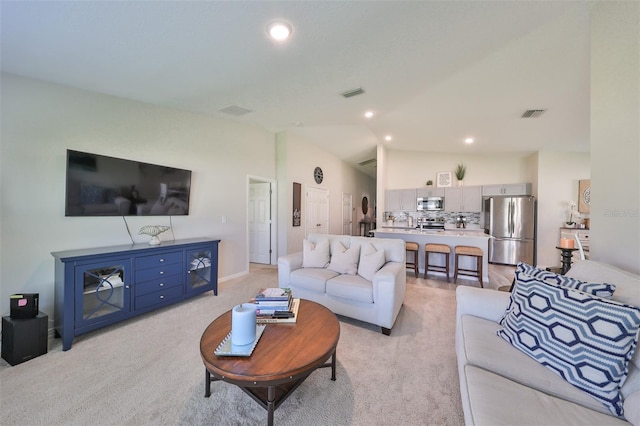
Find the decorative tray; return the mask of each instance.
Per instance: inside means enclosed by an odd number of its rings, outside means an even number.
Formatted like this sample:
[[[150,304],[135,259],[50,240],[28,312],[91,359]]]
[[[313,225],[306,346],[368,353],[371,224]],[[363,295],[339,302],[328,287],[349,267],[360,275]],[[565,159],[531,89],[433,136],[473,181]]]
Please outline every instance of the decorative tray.
[[[232,344],[231,337],[231,330],[228,334],[222,341],[217,348],[214,353],[217,356],[232,356],[247,357],[251,355],[254,349],[263,333],[264,329],[266,328],[266,324],[256,324],[256,337],[253,343],[240,346]]]

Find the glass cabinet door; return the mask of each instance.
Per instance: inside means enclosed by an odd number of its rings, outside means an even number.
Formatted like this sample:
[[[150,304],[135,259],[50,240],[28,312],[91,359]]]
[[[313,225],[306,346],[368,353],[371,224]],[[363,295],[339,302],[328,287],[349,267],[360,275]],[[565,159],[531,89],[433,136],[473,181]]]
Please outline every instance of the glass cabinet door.
[[[109,264],[91,265],[80,267],[76,270],[76,279],[78,295],[76,299],[76,320],[84,324],[101,321],[130,312],[130,289],[129,258],[121,261],[116,261]]]
[[[211,262],[212,254],[210,249],[203,249],[201,250],[191,250],[187,252],[188,260],[188,278],[187,280],[188,290],[197,289],[206,286],[210,286],[212,282],[212,267]]]

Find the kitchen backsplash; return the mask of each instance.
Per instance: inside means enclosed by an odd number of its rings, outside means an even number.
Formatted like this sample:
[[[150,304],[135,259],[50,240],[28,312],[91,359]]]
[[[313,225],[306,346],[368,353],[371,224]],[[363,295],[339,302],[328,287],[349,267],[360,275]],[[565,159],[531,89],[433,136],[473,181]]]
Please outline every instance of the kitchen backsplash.
[[[409,215],[413,217],[415,223],[417,223],[417,217],[423,218],[421,217],[432,219],[444,218],[445,223],[455,225],[456,221],[455,221],[458,216],[463,216],[466,220],[466,224],[480,225],[481,216],[481,212],[408,212],[403,212],[399,211],[397,212],[392,212],[395,222],[406,222]]]

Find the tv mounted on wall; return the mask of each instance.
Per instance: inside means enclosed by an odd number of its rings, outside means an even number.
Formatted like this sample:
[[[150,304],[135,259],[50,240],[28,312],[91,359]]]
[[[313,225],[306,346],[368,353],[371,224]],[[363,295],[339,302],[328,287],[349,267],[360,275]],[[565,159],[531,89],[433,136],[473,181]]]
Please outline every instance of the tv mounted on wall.
[[[71,150],[67,150],[66,187],[66,195],[65,216],[130,216],[189,215],[191,171],[187,170]]]

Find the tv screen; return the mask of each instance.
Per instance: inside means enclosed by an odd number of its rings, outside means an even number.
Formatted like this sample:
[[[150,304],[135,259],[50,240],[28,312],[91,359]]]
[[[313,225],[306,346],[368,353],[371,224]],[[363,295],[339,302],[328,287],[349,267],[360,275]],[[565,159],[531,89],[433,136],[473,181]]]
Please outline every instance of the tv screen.
[[[67,150],[66,189],[66,199],[65,216],[126,216],[175,215],[189,215],[189,203],[191,171],[187,170],[71,150]]]

